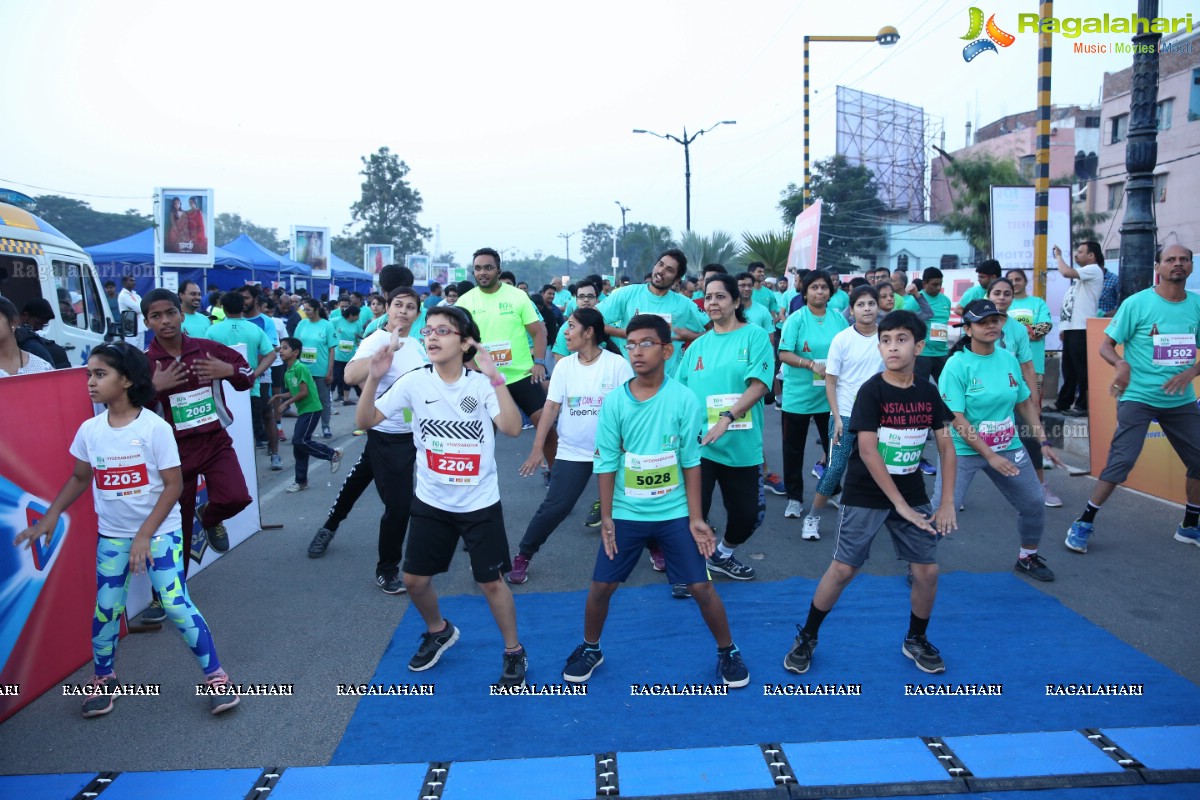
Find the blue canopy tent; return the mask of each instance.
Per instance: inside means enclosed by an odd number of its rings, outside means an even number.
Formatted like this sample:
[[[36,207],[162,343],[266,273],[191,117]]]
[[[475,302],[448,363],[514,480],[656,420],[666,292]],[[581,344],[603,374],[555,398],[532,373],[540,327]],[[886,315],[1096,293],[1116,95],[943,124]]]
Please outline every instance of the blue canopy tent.
[[[154,288],[154,233],[151,227],[138,233],[112,242],[84,248],[91,257],[102,280],[112,279],[120,285],[120,278],[127,273],[133,274],[135,278],[135,290],[142,295]],[[209,270],[198,267],[163,267],[160,272],[177,274],[181,283],[185,280],[196,281],[206,293],[210,288],[233,289],[252,279],[251,263],[217,246],[215,253],[215,269]]]
[[[285,275],[293,279],[287,282],[287,288],[294,289],[294,278],[301,277],[307,280],[311,280],[311,267],[294,261],[287,256],[275,253],[252,239],[247,234],[242,234],[236,239],[224,245],[223,249],[249,262],[253,268],[254,279],[263,285],[269,287],[272,281],[283,284]]]
[[[344,289],[348,291],[357,291],[365,294],[371,290],[373,276],[365,271],[352,265],[335,255],[332,255],[331,264],[332,283],[336,286],[339,292]],[[309,289],[313,295],[318,296],[329,291],[329,281],[320,281],[314,280],[313,283],[318,285]]]

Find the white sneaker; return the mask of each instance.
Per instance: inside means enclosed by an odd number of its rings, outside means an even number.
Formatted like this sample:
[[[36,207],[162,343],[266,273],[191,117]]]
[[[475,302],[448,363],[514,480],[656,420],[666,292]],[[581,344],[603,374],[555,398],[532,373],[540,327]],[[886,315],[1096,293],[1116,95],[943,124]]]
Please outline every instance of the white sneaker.
[[[290,493],[294,493],[302,491],[308,488],[308,484],[302,484],[294,483],[287,487],[286,492]]]
[[[802,539],[815,541],[820,539],[819,524],[820,526],[820,518],[815,516],[805,516],[803,524],[802,535]]]
[[[1047,484],[1043,483],[1042,485],[1044,498],[1044,506],[1050,508],[1059,508],[1063,506],[1063,503],[1061,499],[1051,491]]]
[[[789,499],[784,514],[784,518],[800,518],[804,511],[802,503],[799,500]]]

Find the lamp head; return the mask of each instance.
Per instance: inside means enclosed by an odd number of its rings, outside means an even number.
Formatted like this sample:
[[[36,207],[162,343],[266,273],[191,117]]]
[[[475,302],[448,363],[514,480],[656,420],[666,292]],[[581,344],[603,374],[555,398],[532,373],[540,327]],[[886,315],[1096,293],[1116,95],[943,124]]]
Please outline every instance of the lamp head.
[[[732,120],[725,120],[720,123],[720,124],[731,125],[737,125],[736,121]]]
[[[648,133],[648,131],[643,129],[635,129],[632,131],[635,135],[636,134]]]
[[[876,38],[877,43],[883,46],[891,46],[898,42],[900,35],[896,28],[891,26],[885,26],[878,31]]]

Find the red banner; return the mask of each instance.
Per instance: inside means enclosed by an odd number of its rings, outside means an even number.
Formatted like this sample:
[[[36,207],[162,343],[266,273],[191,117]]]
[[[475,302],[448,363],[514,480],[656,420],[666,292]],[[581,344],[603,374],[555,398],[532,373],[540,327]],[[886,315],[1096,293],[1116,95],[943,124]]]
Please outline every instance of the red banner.
[[[790,272],[803,269],[817,269],[818,242],[822,204],[822,200],[818,200],[797,216],[793,230],[793,238],[786,269]]]

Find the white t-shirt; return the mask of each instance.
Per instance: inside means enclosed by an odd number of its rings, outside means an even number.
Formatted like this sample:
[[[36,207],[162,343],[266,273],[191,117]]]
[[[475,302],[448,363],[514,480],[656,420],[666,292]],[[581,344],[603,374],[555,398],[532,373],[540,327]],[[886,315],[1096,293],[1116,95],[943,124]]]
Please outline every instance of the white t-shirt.
[[[1073,279],[1064,296],[1061,308],[1061,318],[1060,331],[1071,330],[1086,330],[1088,318],[1097,316],[1099,299],[1103,288],[1103,271],[1100,266],[1093,264],[1078,267],[1079,278]]]
[[[286,325],[286,320],[278,317],[270,317],[274,324],[276,331],[276,338],[275,343],[278,348],[278,343],[288,336]],[[276,360],[273,362],[272,367],[283,366],[282,358],[277,354]]]
[[[837,376],[836,394],[839,416],[850,417],[855,399],[862,385],[869,379],[884,370],[884,364],[879,351],[878,333],[865,337],[853,325],[835,334],[829,348],[825,372]]]
[[[431,364],[403,375],[376,402],[376,407],[387,417],[399,416],[404,408],[412,409],[414,441],[417,450],[416,467],[416,496],[426,504],[452,512],[463,513],[487,508],[499,502],[494,445],[494,419],[500,412],[498,399],[489,379],[479,373],[463,369],[461,377],[451,384],[443,382]]]
[[[94,473],[93,496],[101,537],[133,538],[156,504],[164,487],[159,471],[182,465],[171,426],[152,411],[143,409],[135,420],[121,429],[109,426],[107,411],[84,422],[80,427],[70,448],[71,455],[90,464]],[[182,529],[182,519],[177,502],[153,535],[176,532]]]
[[[582,365],[577,354],[572,354],[558,362],[551,376],[547,399],[561,405],[557,423],[558,441],[557,459],[575,462],[592,462],[595,454],[596,428],[601,405],[608,393],[634,377],[631,366],[625,358],[603,349],[594,364]]]
[[[392,365],[379,383],[376,393],[376,401],[404,374],[414,369],[418,369],[428,363],[422,341],[409,337],[401,339],[402,345],[393,355]],[[371,334],[361,342],[351,361],[368,360],[381,350],[390,346],[392,333],[381,328]],[[372,429],[384,433],[412,433],[412,412],[410,408],[402,408],[397,416],[390,416]]]
[[[134,291],[127,289],[121,289],[118,295],[118,310],[122,312],[127,311],[134,311],[137,317],[137,334],[144,334],[146,330],[144,319],[140,308],[141,302],[141,297]]]
[[[21,350],[23,356],[27,358],[27,362],[20,368],[16,374],[22,375],[53,371],[54,369],[53,365],[36,355]],[[0,377],[12,377],[7,371],[0,369]]]

